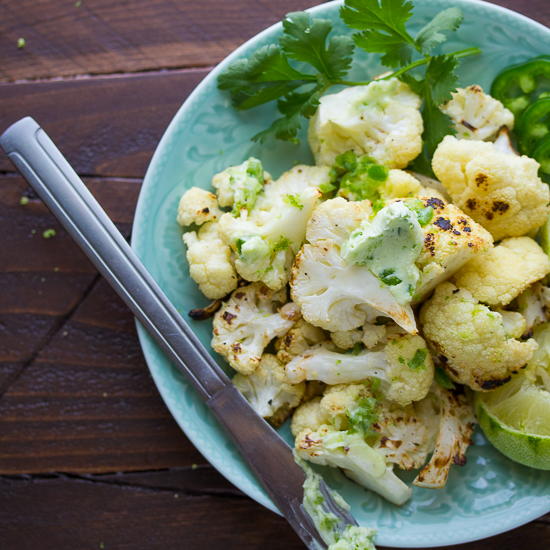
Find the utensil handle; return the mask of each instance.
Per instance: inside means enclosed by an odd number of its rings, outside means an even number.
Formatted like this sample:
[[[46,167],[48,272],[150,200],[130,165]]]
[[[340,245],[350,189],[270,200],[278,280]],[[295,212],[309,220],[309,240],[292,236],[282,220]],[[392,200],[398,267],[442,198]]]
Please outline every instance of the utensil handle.
[[[110,219],[49,137],[31,117],[26,117],[12,125],[0,138],[0,144],[11,160],[48,207],[82,249],[176,366],[186,373],[190,382],[206,401],[230,383],[229,379],[203,346],[151,276]]]

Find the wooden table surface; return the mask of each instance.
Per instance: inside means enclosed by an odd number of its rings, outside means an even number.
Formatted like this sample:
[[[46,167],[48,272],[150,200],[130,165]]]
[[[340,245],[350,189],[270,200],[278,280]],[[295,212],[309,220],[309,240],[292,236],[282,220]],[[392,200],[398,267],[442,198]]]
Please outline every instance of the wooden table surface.
[[[0,549],[220,549],[300,549],[301,543],[282,519],[243,495],[212,468],[180,431],[158,395],[141,354],[131,315],[5,158],[0,154],[0,375]],[[288,12],[314,6],[315,0],[0,0],[0,131],[22,116],[33,115],[52,137],[122,231],[128,237],[142,177],[158,141],[176,109],[208,71],[238,45]],[[526,548],[540,550],[550,548],[550,515],[506,534],[462,547],[469,550]],[[498,0],[502,4],[550,26],[549,0]],[[45,239],[41,233],[51,227],[57,231],[55,238]],[[25,38],[25,47],[17,48],[18,38]],[[27,205],[19,204],[22,196],[30,199]]]

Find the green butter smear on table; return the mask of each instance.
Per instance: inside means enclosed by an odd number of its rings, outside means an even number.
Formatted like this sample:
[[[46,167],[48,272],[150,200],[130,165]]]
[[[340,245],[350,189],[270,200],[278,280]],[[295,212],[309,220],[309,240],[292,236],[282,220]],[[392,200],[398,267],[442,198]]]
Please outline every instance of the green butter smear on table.
[[[420,272],[415,263],[422,249],[423,235],[417,215],[402,202],[395,202],[381,209],[371,221],[364,222],[359,228],[352,232],[348,240],[344,243],[342,253],[345,260],[350,263],[368,267],[389,289],[400,304],[410,303],[420,276]]]

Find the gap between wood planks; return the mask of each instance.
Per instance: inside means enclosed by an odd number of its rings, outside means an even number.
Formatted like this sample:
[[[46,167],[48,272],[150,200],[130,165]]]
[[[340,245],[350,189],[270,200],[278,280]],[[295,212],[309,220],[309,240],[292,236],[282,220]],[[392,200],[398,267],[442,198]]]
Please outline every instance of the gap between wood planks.
[[[151,75],[157,73],[161,75],[169,73],[174,73],[181,74],[192,73],[199,70],[211,71],[216,65],[185,65],[185,66],[161,68],[155,67],[139,69],[134,71],[95,72],[58,77],[41,77],[20,79],[12,81],[0,81],[0,86],[7,86],[19,84],[47,83],[56,82],[68,82],[86,80],[95,80],[113,78],[123,78],[129,76]]]

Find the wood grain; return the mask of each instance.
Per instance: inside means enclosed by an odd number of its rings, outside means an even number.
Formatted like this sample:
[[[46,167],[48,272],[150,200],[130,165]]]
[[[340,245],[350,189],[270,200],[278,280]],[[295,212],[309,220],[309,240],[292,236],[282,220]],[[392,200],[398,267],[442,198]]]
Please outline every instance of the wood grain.
[[[0,84],[0,131],[24,116],[33,116],[58,146],[78,173],[86,175],[142,178],[154,150],[166,127],[183,101],[206,74],[208,70],[186,70],[133,75],[89,78],[36,83]],[[13,165],[3,154],[0,158],[0,171],[14,171]]]
[[[9,80],[77,75],[143,71],[160,67],[167,68],[210,66],[220,61],[242,42],[279,20],[286,12],[304,9],[320,2],[314,0],[294,0],[221,2],[217,0],[203,0],[199,2],[180,0],[83,0],[78,8],[72,0],[62,2],[58,0],[20,0],[16,2],[1,0],[0,9],[0,79]],[[17,41],[20,36],[26,40],[25,48],[17,49]]]

